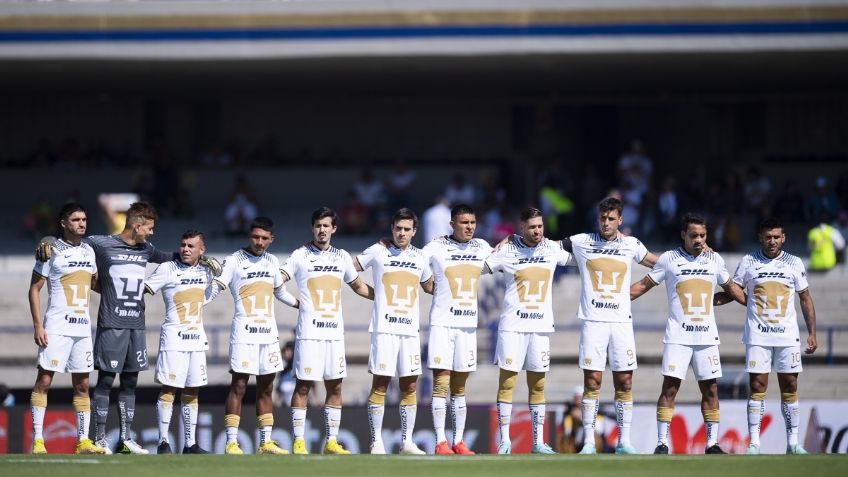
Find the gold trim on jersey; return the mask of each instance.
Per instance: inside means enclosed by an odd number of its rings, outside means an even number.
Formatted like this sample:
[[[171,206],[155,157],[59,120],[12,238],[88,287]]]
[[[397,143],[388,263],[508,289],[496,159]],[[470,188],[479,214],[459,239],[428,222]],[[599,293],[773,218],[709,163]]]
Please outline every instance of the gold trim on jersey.
[[[341,305],[340,297],[341,293],[341,281],[338,277],[331,275],[322,275],[307,279],[306,286],[310,295],[313,305],[315,311],[321,313],[321,318],[333,318],[340,311]]]
[[[621,261],[605,257],[601,257],[586,261],[586,268],[595,292],[600,294],[601,298],[609,300],[615,299],[615,295],[621,293],[624,281],[628,268],[628,264]]]
[[[239,290],[239,295],[246,318],[254,318],[257,323],[261,323],[260,319],[265,318],[271,318],[273,315],[273,288],[272,284],[264,281],[257,281],[241,287]]]
[[[517,288],[517,296],[522,305],[528,309],[538,309],[545,301],[551,277],[551,271],[543,267],[528,267],[515,271],[514,278]]]
[[[199,288],[194,287],[180,291],[174,294],[173,299],[179,321],[181,325],[199,325],[202,321],[202,308],[205,296],[203,290]]]
[[[477,300],[477,290],[479,282],[480,270],[478,266],[467,264],[461,264],[444,268],[444,273],[450,288],[452,298],[461,306],[474,306]]]
[[[780,282],[774,281],[766,281],[755,285],[753,292],[757,316],[761,318],[767,323],[779,323],[785,316],[794,303],[790,303],[791,290],[788,286]]]
[[[63,290],[67,306],[73,308],[75,313],[83,314],[88,312],[89,306],[89,293],[92,275],[89,271],[79,270],[59,277],[59,281]]]
[[[410,272],[405,271],[383,272],[381,280],[387,305],[391,307],[397,307],[392,310],[396,313],[404,314],[417,303],[418,276]]]
[[[678,282],[675,287],[684,315],[691,319],[691,321],[703,321],[703,317],[709,316],[712,310],[713,286],[712,282],[700,279],[689,279]]]

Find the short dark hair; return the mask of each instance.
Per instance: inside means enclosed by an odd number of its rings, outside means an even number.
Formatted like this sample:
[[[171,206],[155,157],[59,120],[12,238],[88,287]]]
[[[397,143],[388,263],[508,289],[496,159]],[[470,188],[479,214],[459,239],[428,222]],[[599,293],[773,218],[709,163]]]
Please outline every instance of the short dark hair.
[[[197,230],[193,229],[189,229],[184,232],[181,237],[181,240],[191,239],[196,237],[200,237],[201,242],[205,244],[205,237],[203,233]]]
[[[418,223],[418,218],[414,211],[408,208],[402,208],[396,211],[392,217],[392,228],[401,220],[413,220],[413,229],[417,229]]]
[[[758,232],[761,233],[767,230],[775,229],[780,228],[783,232],[784,228],[783,224],[778,218],[768,218],[764,220],[759,224]]]
[[[326,206],[322,206],[314,211],[311,216],[311,225],[313,225],[318,221],[324,218],[331,218],[331,223],[334,227],[337,225],[337,221],[338,217],[336,212],[332,209]]]
[[[257,228],[264,230],[273,234],[274,230],[274,223],[270,218],[263,216],[258,217],[254,218],[250,225],[249,230]]]
[[[623,203],[620,199],[613,197],[607,197],[599,202],[598,207],[598,212],[601,213],[610,212],[614,210],[618,211],[620,218],[623,213]]]
[[[460,215],[467,214],[476,215],[474,209],[469,205],[461,203],[454,206],[451,210],[451,217],[452,219]]]
[[[82,212],[87,215],[85,208],[81,205],[75,202],[71,202],[64,205],[60,211],[58,217],[58,221],[68,220],[71,215],[76,212]]]
[[[156,209],[149,202],[134,202],[126,212],[126,225],[130,226],[135,222],[141,221],[142,222],[158,220],[158,215]]]
[[[521,212],[520,217],[520,222],[527,222],[530,218],[543,217],[543,213],[540,209],[533,207],[527,207]]]
[[[686,232],[690,224],[701,225],[707,227],[706,219],[702,216],[697,214],[691,213],[685,213],[681,219],[681,231]]]

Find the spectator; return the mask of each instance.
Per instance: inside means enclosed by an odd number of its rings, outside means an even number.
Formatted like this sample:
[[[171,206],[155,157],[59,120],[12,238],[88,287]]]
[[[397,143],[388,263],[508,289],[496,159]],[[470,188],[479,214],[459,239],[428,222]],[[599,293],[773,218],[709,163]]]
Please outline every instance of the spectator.
[[[750,167],[747,172],[746,179],[743,189],[745,202],[749,212],[755,215],[755,223],[760,223],[762,218],[768,215],[769,196],[771,192],[771,185],[769,180],[760,174],[759,170],[755,167]]]
[[[676,184],[674,177],[668,175],[663,182],[662,189],[658,198],[659,223],[661,231],[663,237],[673,237],[678,228],[679,212],[677,195],[675,190]]]
[[[550,236],[558,236],[569,231],[574,229],[573,219],[575,206],[573,202],[558,185],[553,177],[549,176],[546,180],[545,185],[539,190],[539,200],[540,208],[544,215],[545,221],[545,232]]]
[[[805,203],[805,218],[810,222],[818,220],[821,221],[822,216],[828,218],[835,217],[839,210],[839,207],[836,195],[828,190],[827,180],[823,175],[816,179],[816,187],[814,191]]]
[[[450,205],[444,197],[439,197],[434,205],[425,211],[422,218],[423,226],[423,238],[424,244],[428,244],[432,240],[441,236],[452,234],[452,227],[450,226],[451,216],[451,210]]]
[[[618,164],[618,171],[620,179],[620,184],[622,188],[635,190],[640,197],[648,192],[650,185],[653,168],[652,161],[647,155],[643,143],[638,139],[634,139],[631,143],[630,150],[622,155]]]
[[[829,219],[826,213],[822,213],[818,224],[808,231],[807,239],[810,253],[809,270],[816,272],[824,272],[833,268],[837,262],[837,251],[845,248],[845,240],[839,230],[828,224]]]
[[[352,190],[347,193],[345,202],[338,211],[341,228],[344,233],[353,234],[362,234],[368,232],[369,218],[369,210],[360,201],[356,193]]]
[[[466,181],[464,175],[460,174],[456,174],[454,177],[452,182],[446,188],[444,196],[450,205],[458,204],[462,203],[467,204],[473,207],[475,205],[476,195],[474,187]]]
[[[782,194],[775,199],[773,210],[773,215],[783,223],[785,224],[802,222],[804,218],[804,200],[795,181],[791,179],[786,181]]]
[[[360,179],[354,185],[354,190],[360,203],[368,209],[369,227],[373,226],[377,223],[379,214],[385,203],[385,192],[383,184],[375,178],[372,170],[368,168],[362,171]]]
[[[251,222],[258,214],[258,202],[252,188],[249,184],[247,179],[244,175],[240,174],[236,177],[234,187],[230,195],[230,199],[225,211],[226,233],[228,236],[239,237],[249,232],[248,227]]]
[[[389,194],[389,210],[397,210],[404,207],[414,208],[413,188],[415,183],[416,175],[407,165],[405,161],[399,160],[396,164],[394,170],[388,180]]]

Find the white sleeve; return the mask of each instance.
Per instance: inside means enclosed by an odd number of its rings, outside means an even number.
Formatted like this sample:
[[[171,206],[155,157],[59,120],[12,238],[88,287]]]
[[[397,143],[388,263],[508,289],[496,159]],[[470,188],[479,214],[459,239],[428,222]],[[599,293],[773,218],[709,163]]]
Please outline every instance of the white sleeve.
[[[795,266],[793,267],[794,275],[794,284],[797,292],[799,293],[805,291],[809,288],[809,284],[807,278],[807,272],[802,260],[795,258]]]
[[[35,265],[32,272],[44,278],[48,278],[49,274],[53,261],[53,255],[51,258],[45,262],[40,262],[36,259]],[[55,254],[55,250],[53,253]]]
[[[428,258],[425,254],[422,261],[422,272],[420,282],[423,283],[427,281],[433,277],[432,269],[429,264]]]
[[[642,242],[635,238],[635,244],[636,250],[634,256],[634,261],[637,263],[641,263],[649,252]]]
[[[719,286],[726,285],[731,281],[731,277],[726,267],[725,261],[720,255],[716,253],[716,262],[718,266],[716,278]]]
[[[218,285],[222,289],[226,289],[230,284],[234,276],[234,272],[236,267],[237,261],[235,256],[230,256],[225,259],[223,265],[223,269],[222,274],[218,277],[213,279],[214,283]]]
[[[665,280],[666,270],[667,254],[663,253],[665,254],[661,255],[657,262],[651,270],[647,275],[648,278],[652,280],[655,284],[659,285]]]
[[[484,265],[484,271],[488,269],[489,272],[493,273],[497,271],[502,270],[503,265],[502,258],[502,250],[493,253],[485,260]]]
[[[349,253],[345,251],[343,254],[344,265],[343,268],[343,278],[344,282],[350,284],[358,278],[358,273],[354,265],[353,260]]]
[[[286,275],[289,280],[294,280],[297,266],[297,262],[295,256],[299,252],[296,249],[286,260],[280,269],[280,271]]]
[[[378,251],[378,247],[384,247],[380,244],[376,244],[371,246],[364,251],[357,258],[358,261],[362,269],[365,270],[372,266],[374,260]]]
[[[145,279],[145,289],[151,294],[156,294],[170,282],[171,270],[172,268],[169,262],[159,265],[151,275]]]
[[[572,254],[562,249],[560,244],[560,248],[557,254],[558,259],[557,263],[561,266],[567,266],[572,259]]]

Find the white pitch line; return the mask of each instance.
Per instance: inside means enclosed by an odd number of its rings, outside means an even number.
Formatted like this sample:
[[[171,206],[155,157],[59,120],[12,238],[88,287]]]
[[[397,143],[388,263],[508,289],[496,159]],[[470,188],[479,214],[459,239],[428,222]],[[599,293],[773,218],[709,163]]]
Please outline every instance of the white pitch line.
[[[0,459],[0,464],[5,463],[28,464],[90,464],[94,465],[103,464],[117,464],[117,461],[104,461],[93,459],[74,459],[52,458],[14,458],[10,459]]]

